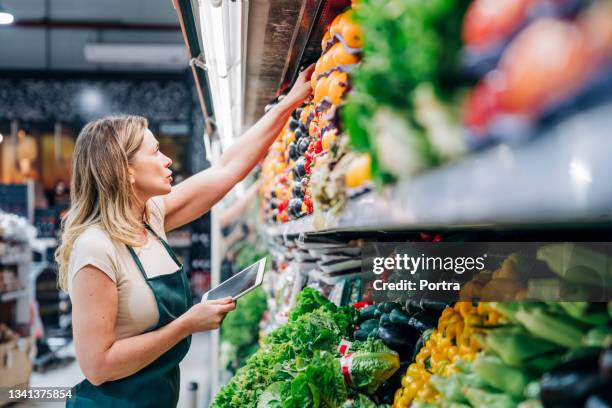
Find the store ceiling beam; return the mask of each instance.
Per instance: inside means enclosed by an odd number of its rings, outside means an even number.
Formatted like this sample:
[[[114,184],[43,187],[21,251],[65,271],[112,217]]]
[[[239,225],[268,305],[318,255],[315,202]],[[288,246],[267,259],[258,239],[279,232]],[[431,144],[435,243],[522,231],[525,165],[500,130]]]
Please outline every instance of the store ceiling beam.
[[[181,31],[180,25],[168,24],[152,24],[130,23],[111,21],[95,21],[83,20],[79,21],[73,20],[21,20],[16,22],[10,27],[42,29],[58,29],[81,30],[113,30],[136,31]]]

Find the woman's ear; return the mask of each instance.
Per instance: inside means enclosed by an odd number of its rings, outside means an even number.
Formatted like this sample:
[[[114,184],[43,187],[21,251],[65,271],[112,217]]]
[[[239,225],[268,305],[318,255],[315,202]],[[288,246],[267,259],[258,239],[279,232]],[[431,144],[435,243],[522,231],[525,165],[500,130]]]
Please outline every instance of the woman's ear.
[[[129,169],[129,174],[128,172],[129,177],[129,181],[131,185],[134,185],[135,183],[134,171],[133,170],[130,166]]]

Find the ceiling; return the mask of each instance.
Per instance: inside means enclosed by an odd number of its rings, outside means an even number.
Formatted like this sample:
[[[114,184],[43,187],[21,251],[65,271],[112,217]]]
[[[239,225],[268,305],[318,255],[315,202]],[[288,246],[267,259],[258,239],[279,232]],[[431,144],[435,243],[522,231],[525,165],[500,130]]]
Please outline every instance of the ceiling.
[[[184,45],[177,19],[171,0],[0,0],[4,8],[15,15],[15,24],[11,26],[0,26],[0,70],[68,70],[91,71],[158,71],[181,70],[186,68],[161,68],[157,66],[97,64],[86,61],[84,53],[84,45],[94,43],[159,44]],[[187,52],[185,51],[185,65],[187,62]]]

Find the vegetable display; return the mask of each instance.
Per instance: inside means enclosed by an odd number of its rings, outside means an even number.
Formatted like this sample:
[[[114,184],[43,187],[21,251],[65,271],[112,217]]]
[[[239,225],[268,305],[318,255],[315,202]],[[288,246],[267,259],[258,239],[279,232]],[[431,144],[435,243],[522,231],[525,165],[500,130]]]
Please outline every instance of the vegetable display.
[[[228,344],[228,364],[230,369],[234,371],[243,364],[245,360],[258,349],[258,340],[259,324],[266,309],[266,296],[264,292],[261,288],[257,288],[243,297],[237,304],[236,310],[232,313],[228,315],[224,321],[221,331],[221,342]]]
[[[357,319],[357,311],[352,307],[337,307],[312,288],[306,288],[298,295],[296,307],[291,311],[288,323],[272,331],[264,340],[262,346],[221,390],[216,397],[212,407],[330,407],[355,406],[356,401],[363,401],[364,406],[378,406],[365,395],[374,393],[399,367],[399,356],[378,340],[370,340],[366,342],[355,342],[343,356],[337,349],[343,339],[349,339]]]

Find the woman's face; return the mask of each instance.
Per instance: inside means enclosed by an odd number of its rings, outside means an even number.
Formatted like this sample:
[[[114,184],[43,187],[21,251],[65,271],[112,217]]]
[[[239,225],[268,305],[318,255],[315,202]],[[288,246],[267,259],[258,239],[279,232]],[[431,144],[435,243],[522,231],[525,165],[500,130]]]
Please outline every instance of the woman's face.
[[[160,152],[158,142],[150,130],[146,129],[142,143],[134,157],[133,162],[130,166],[131,174],[131,181],[135,192],[140,199],[145,200],[155,196],[168,194],[171,190],[172,174],[170,167],[172,163],[171,159]]]

